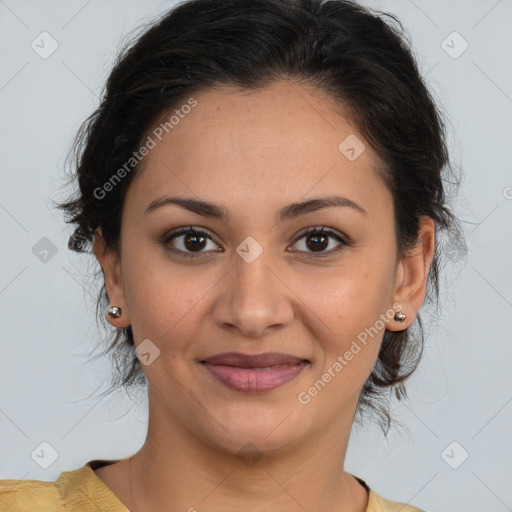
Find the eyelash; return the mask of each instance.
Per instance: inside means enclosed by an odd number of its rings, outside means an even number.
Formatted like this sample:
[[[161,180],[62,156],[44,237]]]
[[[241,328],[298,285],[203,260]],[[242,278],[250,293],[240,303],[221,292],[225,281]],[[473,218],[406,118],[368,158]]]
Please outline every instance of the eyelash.
[[[298,236],[295,243],[301,239],[311,235],[322,235],[331,237],[340,243],[340,246],[327,252],[319,253],[305,253],[304,256],[308,258],[320,258],[330,256],[340,251],[346,246],[350,245],[349,241],[338,234],[334,230],[321,226],[320,228],[316,227],[309,228]],[[184,258],[195,258],[200,257],[206,253],[188,253],[183,251],[170,248],[168,245],[171,240],[180,236],[192,234],[197,235],[203,235],[213,241],[213,239],[204,231],[190,226],[189,228],[183,229],[176,232],[172,232],[165,235],[162,241],[167,250]],[[292,251],[295,252],[306,252],[304,251]]]

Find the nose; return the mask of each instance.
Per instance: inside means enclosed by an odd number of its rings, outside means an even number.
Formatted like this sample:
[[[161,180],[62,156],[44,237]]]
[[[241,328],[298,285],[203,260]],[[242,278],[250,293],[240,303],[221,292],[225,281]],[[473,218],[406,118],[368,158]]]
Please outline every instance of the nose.
[[[225,329],[238,329],[243,336],[259,338],[263,336],[273,329],[279,329],[290,323],[294,317],[293,299],[294,295],[284,280],[279,274],[278,264],[263,251],[257,259],[249,263],[237,255],[234,258],[234,265],[224,280],[224,284],[218,290],[219,295],[214,308],[213,314],[215,323]]]

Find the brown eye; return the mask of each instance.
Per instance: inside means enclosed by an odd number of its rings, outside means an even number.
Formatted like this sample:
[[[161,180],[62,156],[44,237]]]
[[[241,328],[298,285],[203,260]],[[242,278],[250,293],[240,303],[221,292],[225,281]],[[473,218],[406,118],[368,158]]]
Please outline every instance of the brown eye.
[[[220,247],[212,240],[210,236],[203,232],[192,228],[188,228],[177,232],[172,233],[166,236],[163,241],[164,246],[170,251],[186,257],[192,257],[199,256],[207,252],[203,250],[208,246],[208,242],[211,240],[212,250],[216,250]]]
[[[311,228],[301,235],[298,240],[305,240],[304,249],[299,248],[297,252],[304,252],[307,257],[319,257],[332,255],[342,249],[349,244],[345,239],[331,229],[320,228],[314,227],[316,228]],[[331,250],[325,251],[333,240],[338,242]]]
[[[314,251],[325,249],[328,245],[330,237],[323,234],[310,234],[306,236],[307,241],[306,244],[308,248]]]
[[[191,233],[184,236],[184,246],[189,250],[194,251],[198,250],[199,251],[205,247],[206,237],[199,233]]]

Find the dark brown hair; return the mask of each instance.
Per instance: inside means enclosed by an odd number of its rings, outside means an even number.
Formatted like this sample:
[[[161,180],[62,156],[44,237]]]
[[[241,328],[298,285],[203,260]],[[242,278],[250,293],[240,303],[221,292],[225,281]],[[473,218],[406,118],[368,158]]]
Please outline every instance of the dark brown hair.
[[[369,9],[347,0],[188,0],[177,5],[147,27],[120,53],[109,77],[98,108],[81,126],[73,147],[74,171],[67,181],[79,187],[67,201],[57,205],[75,227],[68,248],[78,252],[89,252],[96,229],[100,226],[107,246],[118,250],[123,199],[132,179],[140,168],[139,163],[108,191],[108,200],[98,197],[98,192],[132,157],[156,122],[198,92],[219,85],[233,85],[246,90],[262,88],[281,78],[289,78],[313,85],[333,98],[372,146],[381,162],[379,172],[393,196],[398,250],[403,257],[416,244],[420,217],[429,216],[436,222],[436,253],[429,275],[426,302],[437,304],[439,293],[440,246],[439,234],[443,231],[464,248],[461,228],[447,203],[446,184],[457,184],[449,160],[442,116],[421,76],[411,49],[411,42],[395,15]],[[406,397],[404,381],[416,368],[423,352],[424,336],[420,315],[412,326],[401,332],[386,331],[376,365],[361,391],[357,413],[369,408],[377,413],[379,424],[386,435],[392,420],[386,404],[385,392],[393,389],[398,400]],[[144,386],[146,380],[135,353],[131,327],[116,330],[104,352],[111,355],[115,368],[112,389]],[[97,315],[105,324],[104,315],[109,303],[104,282],[97,303]]]

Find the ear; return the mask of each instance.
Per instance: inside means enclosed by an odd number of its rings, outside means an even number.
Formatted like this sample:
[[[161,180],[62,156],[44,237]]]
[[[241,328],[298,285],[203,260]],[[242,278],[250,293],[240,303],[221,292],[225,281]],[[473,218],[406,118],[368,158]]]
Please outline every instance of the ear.
[[[429,272],[435,253],[435,222],[429,217],[425,216],[420,219],[417,245],[407,253],[405,257],[398,262],[394,288],[394,310],[403,312],[406,316],[403,323],[392,318],[385,329],[392,331],[402,331],[413,323],[425,299]]]
[[[107,249],[105,241],[102,235],[101,228],[97,228],[93,241],[93,251],[103,270],[105,278],[105,284],[108,297],[110,302],[109,306],[118,306],[122,311],[120,318],[115,318],[105,312],[106,318],[109,323],[115,327],[122,328],[126,327],[130,325],[130,318],[124,290],[124,285],[122,277],[120,260],[117,252],[112,249]]]

